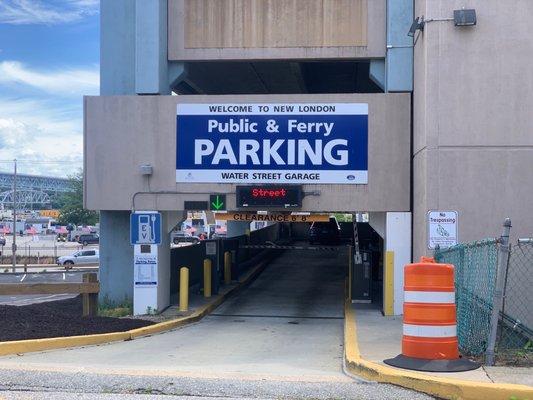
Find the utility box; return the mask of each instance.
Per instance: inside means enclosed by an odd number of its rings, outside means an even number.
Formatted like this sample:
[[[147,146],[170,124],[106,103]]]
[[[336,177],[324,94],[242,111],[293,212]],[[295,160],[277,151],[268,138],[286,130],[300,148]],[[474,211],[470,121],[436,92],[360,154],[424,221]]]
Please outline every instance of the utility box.
[[[355,252],[352,255],[351,269],[352,267],[351,276],[351,299],[353,303],[371,303],[372,295],[372,253],[368,251],[360,251],[359,258]]]

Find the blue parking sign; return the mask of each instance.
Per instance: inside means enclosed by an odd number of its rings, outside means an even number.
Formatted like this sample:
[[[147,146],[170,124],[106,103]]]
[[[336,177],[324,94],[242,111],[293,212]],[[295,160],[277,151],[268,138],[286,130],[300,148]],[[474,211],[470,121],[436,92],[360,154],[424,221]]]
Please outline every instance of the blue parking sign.
[[[161,244],[162,231],[161,220],[161,214],[154,211],[143,211],[141,212],[135,212],[130,215],[130,241],[132,245],[141,244],[152,244],[157,245]]]

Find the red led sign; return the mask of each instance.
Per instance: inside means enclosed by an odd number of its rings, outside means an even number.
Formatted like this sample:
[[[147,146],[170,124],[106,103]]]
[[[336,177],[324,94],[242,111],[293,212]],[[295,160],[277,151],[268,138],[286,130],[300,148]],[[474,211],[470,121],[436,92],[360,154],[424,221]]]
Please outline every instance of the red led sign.
[[[248,207],[280,207],[284,208],[295,207],[301,207],[302,191],[301,186],[295,185],[286,185],[280,186],[269,185],[259,186],[256,185],[252,186],[236,186],[237,207],[245,208]]]
[[[282,188],[283,189],[272,189],[256,188],[252,188],[251,191],[253,197],[255,198],[282,197],[286,197],[287,193],[287,190]]]

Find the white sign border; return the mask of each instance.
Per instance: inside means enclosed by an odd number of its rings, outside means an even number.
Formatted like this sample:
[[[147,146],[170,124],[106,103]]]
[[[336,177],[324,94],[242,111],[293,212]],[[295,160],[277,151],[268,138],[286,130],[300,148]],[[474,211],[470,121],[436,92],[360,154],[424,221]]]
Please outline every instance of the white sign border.
[[[194,170],[176,169],[176,183],[221,184],[268,184],[272,183],[295,184],[317,184],[321,185],[336,184],[368,185],[368,170],[293,170],[262,170],[252,171],[248,169],[238,170],[215,170],[211,169],[205,170]],[[198,115],[364,115],[369,116],[369,103],[330,103],[326,102],[321,103],[285,102],[283,103],[178,103],[176,108],[177,116]],[[255,172],[274,173],[320,173],[327,176],[327,182],[305,179],[288,180],[284,179],[262,179],[258,180],[248,179],[234,179],[222,180],[217,177],[222,172],[233,172],[238,174]],[[307,112],[296,110],[291,112],[283,111],[276,112],[271,110],[277,106],[291,106],[295,107],[302,106],[334,106],[336,111],[311,111]],[[209,107],[252,107],[252,111],[210,111]],[[269,111],[260,111],[260,107],[269,107]],[[347,180],[348,175],[353,179]]]

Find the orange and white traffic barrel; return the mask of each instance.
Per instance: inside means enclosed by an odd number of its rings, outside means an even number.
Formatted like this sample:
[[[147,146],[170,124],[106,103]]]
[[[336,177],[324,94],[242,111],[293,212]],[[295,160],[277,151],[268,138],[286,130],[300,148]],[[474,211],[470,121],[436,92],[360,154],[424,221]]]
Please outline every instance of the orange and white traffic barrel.
[[[454,277],[454,266],[450,264],[438,264],[433,258],[423,257],[420,262],[406,265],[404,269],[404,290],[402,354],[393,359],[385,360],[385,363],[399,367],[419,370],[443,372],[448,371],[452,372],[474,369],[480,366],[468,360],[460,358],[458,347],[456,313]]]
[[[421,262],[407,265],[404,271],[404,307],[402,350],[403,356],[425,359],[444,359],[451,360],[459,358],[456,322],[456,314],[454,280],[454,266],[449,264],[438,264],[433,260],[426,259]]]

